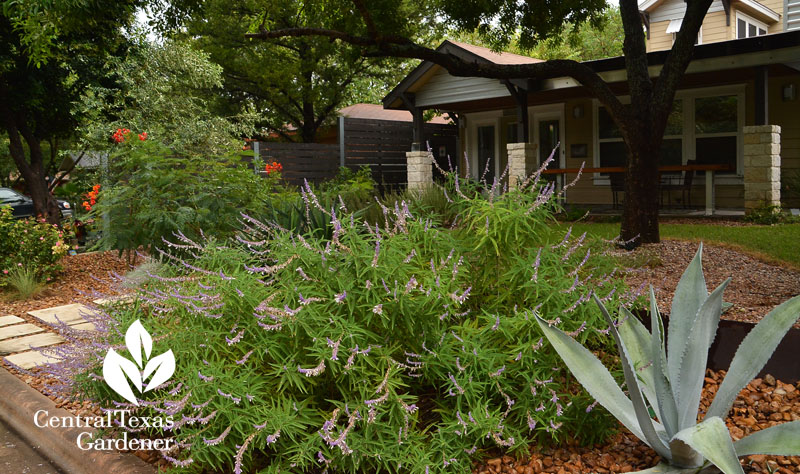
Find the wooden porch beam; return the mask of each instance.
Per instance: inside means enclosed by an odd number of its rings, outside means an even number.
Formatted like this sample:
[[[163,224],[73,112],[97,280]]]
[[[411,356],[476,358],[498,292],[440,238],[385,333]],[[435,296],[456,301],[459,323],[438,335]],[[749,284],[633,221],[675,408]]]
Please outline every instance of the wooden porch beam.
[[[755,91],[754,95],[755,107],[755,125],[767,125],[769,121],[768,106],[768,66],[760,66],[755,69],[756,74],[754,87]]]
[[[517,138],[519,142],[525,143],[529,143],[529,122],[527,106],[528,100],[528,88],[516,85],[507,79],[504,83],[515,102],[516,107],[517,127]]]
[[[413,135],[411,151],[420,151],[424,150],[425,143],[424,130],[425,121],[423,116],[424,112],[424,108],[416,106],[414,93],[403,93],[401,97],[405,105],[412,114],[413,122],[412,127]]]

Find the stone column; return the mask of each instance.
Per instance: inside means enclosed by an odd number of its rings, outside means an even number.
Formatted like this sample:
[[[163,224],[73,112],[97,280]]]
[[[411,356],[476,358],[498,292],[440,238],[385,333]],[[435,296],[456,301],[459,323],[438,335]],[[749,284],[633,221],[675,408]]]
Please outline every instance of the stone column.
[[[780,127],[773,125],[761,125],[743,127],[744,138],[744,198],[745,212],[749,213],[755,208],[765,204],[780,206],[780,169],[781,165],[780,148]]]
[[[535,169],[537,161],[536,158],[536,145],[531,143],[507,143],[509,171],[509,190],[514,189],[526,179]]]
[[[419,191],[433,185],[432,162],[432,155],[427,151],[411,151],[406,153],[407,161],[407,175],[408,189],[412,191]]]

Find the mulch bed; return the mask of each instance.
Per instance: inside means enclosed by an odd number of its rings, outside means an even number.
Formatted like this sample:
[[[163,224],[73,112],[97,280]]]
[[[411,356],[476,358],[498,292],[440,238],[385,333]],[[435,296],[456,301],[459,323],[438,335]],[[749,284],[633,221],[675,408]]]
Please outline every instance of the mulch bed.
[[[776,306],[800,293],[800,271],[782,266],[764,262],[752,256],[727,248],[712,244],[705,244],[703,252],[703,268],[709,292],[729,277],[733,279],[725,290],[723,300],[734,304],[722,317],[724,319],[757,323]],[[662,313],[669,313],[674,292],[683,272],[697,251],[698,243],[672,240],[665,240],[657,244],[645,244],[634,251],[634,255],[642,254],[641,259],[650,261],[652,265],[630,270],[626,277],[626,282],[634,288],[650,284],[654,286],[659,308]],[[619,255],[625,255],[626,251],[619,251]]]
[[[531,456],[520,460],[507,456],[493,458],[475,468],[472,474],[530,474],[541,473],[564,474],[602,473],[615,474],[647,469],[657,464],[661,457],[622,427],[620,432],[604,444],[591,447],[569,446],[550,449],[538,449],[533,446]],[[768,375],[761,379],[754,379],[739,395],[735,401],[726,423],[735,441],[754,432],[785,422],[800,420],[800,382],[795,385],[783,383]],[[800,456],[775,456],[754,455],[739,458],[746,473],[769,473],[792,474],[800,472]],[[706,377],[700,409],[701,413],[705,413],[725,375],[725,371],[714,372],[709,370]]]
[[[0,297],[0,315],[13,315],[25,318],[28,311],[75,303],[82,303],[87,304],[103,295],[117,295],[116,282],[113,273],[123,275],[130,270],[129,266],[123,258],[119,258],[116,252],[107,252],[93,252],[64,257],[60,263],[63,267],[63,272],[36,297],[26,300],[15,300],[10,297],[10,292],[4,292]]]

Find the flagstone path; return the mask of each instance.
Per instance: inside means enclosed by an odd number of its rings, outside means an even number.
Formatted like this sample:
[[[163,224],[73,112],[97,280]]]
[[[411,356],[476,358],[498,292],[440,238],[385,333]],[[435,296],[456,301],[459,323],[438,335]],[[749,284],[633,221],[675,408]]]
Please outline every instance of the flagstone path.
[[[54,328],[44,329],[50,325],[66,324],[72,329],[80,331],[91,331],[96,330],[94,324],[86,320],[85,316],[91,315],[93,310],[82,304],[71,304],[27,312],[27,315],[44,324],[38,325],[29,323],[24,319],[14,315],[0,316],[0,356],[4,356],[9,362],[26,369],[57,360],[55,357],[41,352],[35,349],[53,346],[66,342],[66,339],[57,333]],[[108,301],[97,300],[96,304],[103,304]]]

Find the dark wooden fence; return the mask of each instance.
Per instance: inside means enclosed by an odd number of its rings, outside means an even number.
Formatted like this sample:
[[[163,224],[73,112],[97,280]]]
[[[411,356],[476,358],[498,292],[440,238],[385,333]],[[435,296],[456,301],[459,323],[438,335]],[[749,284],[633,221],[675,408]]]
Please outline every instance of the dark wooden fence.
[[[259,152],[262,161],[267,163],[278,162],[284,167],[281,176],[292,185],[302,185],[304,181],[317,182],[335,177],[339,165],[339,146],[334,144],[260,142],[259,147]]]
[[[383,190],[403,188],[407,183],[406,160],[405,153],[411,150],[413,135],[411,122],[345,118],[344,123],[344,134],[338,138],[343,141],[345,154],[344,165],[355,170],[363,166],[370,166],[373,177]],[[340,151],[342,145],[341,141],[337,144],[311,144],[260,142],[258,146],[261,159],[266,162],[279,161],[283,167],[282,176],[292,185],[302,185],[304,178],[310,182],[318,182],[333,177],[341,164]],[[425,124],[425,141],[430,144],[438,160],[441,154],[443,163],[446,167],[447,153],[455,159],[458,129],[455,125]]]

